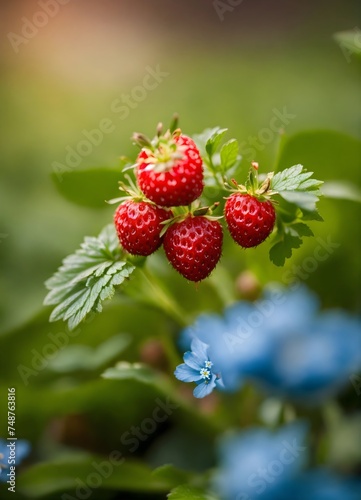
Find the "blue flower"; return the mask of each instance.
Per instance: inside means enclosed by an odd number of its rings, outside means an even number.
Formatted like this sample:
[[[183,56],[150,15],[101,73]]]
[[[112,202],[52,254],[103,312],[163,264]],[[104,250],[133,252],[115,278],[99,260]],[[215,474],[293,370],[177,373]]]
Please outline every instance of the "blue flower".
[[[274,343],[273,352],[264,375],[255,379],[259,384],[270,392],[295,400],[306,400],[310,403],[319,402],[336,394],[348,383],[351,375],[358,373],[361,369],[361,325],[359,321],[342,312],[328,312],[321,315],[309,324],[307,329],[301,329],[295,334]]]
[[[330,470],[324,469],[316,469],[306,472],[302,471],[308,460],[308,450],[304,443],[307,429],[305,425],[299,422],[284,427],[274,433],[262,428],[255,428],[224,437],[221,441],[219,447],[220,465],[213,479],[213,486],[223,500],[356,500],[360,499],[361,485],[360,479],[338,476]]]
[[[318,313],[319,304],[317,298],[302,285],[288,290],[274,287],[266,291],[262,299],[254,303],[239,302],[226,310],[223,317],[215,315],[203,315],[182,333],[181,342],[189,345],[191,339],[198,338],[209,346],[208,351],[214,365],[214,372],[221,374],[225,390],[238,390],[246,380],[252,381],[268,392],[289,399],[306,401],[308,403],[320,403],[324,399],[334,395],[348,383],[350,376],[361,371],[361,322],[344,312],[337,312]]]
[[[196,382],[197,386],[193,392],[194,396],[198,398],[202,398],[210,394],[217,384],[221,383],[219,374],[214,373],[213,364],[208,355],[208,346],[198,339],[194,339],[191,344],[191,351],[186,352],[184,355],[184,363],[177,367],[174,373],[178,379],[184,382]]]
[[[277,500],[302,500],[359,500],[361,493],[361,482],[359,478],[348,477],[344,477],[337,475],[332,471],[327,469],[316,469],[302,474],[297,478],[289,482],[283,489]]]
[[[9,466],[8,461],[13,458],[13,454],[14,450],[9,446],[11,441],[0,439],[0,481],[5,482],[9,479],[6,472]],[[10,464],[17,466],[27,457],[30,452],[31,447],[29,442],[25,440],[15,440],[15,463]]]
[[[223,500],[260,500],[280,500],[282,491],[296,478],[308,460],[308,450],[304,444],[307,428],[303,423],[296,423],[285,427],[274,433],[262,428],[255,428],[224,437],[219,445],[220,457],[220,466],[214,478],[213,486]],[[291,494],[288,498],[294,498]]]

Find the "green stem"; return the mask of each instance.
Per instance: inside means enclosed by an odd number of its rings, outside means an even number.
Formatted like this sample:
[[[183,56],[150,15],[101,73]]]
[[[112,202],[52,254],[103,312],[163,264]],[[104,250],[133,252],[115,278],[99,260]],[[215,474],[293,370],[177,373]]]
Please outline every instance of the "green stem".
[[[190,322],[185,311],[183,311],[168,289],[165,289],[164,284],[160,282],[158,278],[153,275],[148,269],[142,268],[140,271],[153,293],[152,302],[162,309],[165,312],[181,326],[187,326]]]
[[[214,165],[211,157],[209,154],[207,159],[204,159],[204,162],[207,166],[211,172],[219,188],[222,190],[224,189],[224,177],[221,173],[222,179],[222,181],[219,179],[217,170]]]

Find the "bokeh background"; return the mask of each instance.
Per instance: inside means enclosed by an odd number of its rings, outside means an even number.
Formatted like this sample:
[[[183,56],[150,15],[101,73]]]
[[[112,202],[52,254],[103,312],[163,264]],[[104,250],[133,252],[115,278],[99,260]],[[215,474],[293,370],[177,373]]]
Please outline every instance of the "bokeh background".
[[[14,385],[18,391],[18,435],[34,444],[32,461],[42,460],[56,455],[66,445],[104,452],[114,448],[114,434],[119,435],[150,412],[158,393],[153,387],[145,392],[136,382],[122,383],[105,382],[98,378],[105,365],[123,357],[129,361],[160,359],[157,344],[148,343],[180,328],[156,308],[119,296],[107,307],[103,315],[86,324],[71,342],[94,347],[120,333],[130,336],[122,356],[110,356],[94,370],[43,368],[24,385],[18,370],[19,363],[31,367],[34,349],[40,352],[50,334],[65,330],[63,324],[48,325],[49,310],[41,306],[46,292],[43,282],[56,270],[63,258],[77,248],[85,235],[95,235],[111,220],[114,208],[102,202],[118,194],[114,179],[120,170],[120,155],[135,157],[136,149],[129,139],[134,130],[152,134],[159,120],[167,124],[174,112],[179,112],[181,127],[189,136],[216,125],[230,128],[229,137],[239,138],[245,173],[251,160],[257,160],[264,171],[301,162],[320,179],[350,181],[360,188],[360,107],[360,66],[358,58],[337,43],[333,34],[361,26],[359,1],[355,0],[272,0],[244,1],[221,15],[211,0],[188,1],[156,0],[68,0],[40,28],[23,27],[43,10],[39,1],[14,0],[0,3],[1,48],[0,61],[2,76],[0,83],[1,112],[0,253],[0,339],[1,405],[5,408],[5,388]],[[357,313],[360,307],[360,205],[349,200],[322,200],[319,207],[325,222],[311,225],[317,237],[340,244],[336,251],[303,279],[320,297],[323,306],[342,307]],[[198,291],[187,285],[156,255],[153,265],[191,316],[205,310],[220,311],[228,293],[217,293],[217,274]],[[272,280],[283,281],[284,271],[268,262],[268,245],[248,253],[242,252],[227,240],[224,252],[224,263],[229,272],[230,297],[241,296],[235,285],[239,273],[250,269],[262,285]],[[180,410],[171,422],[179,431],[169,435],[179,465],[184,465],[186,442],[198,440],[189,459],[195,467],[213,464],[206,431],[202,432],[196,417],[191,425],[188,410]],[[162,81],[128,109],[126,118],[114,111],[114,103],[141,85],[149,67],[163,71]],[[66,165],[66,154],[84,140],[84,131],[96,130],[103,119],[111,120],[112,129],[73,166]],[[140,449],[150,464],[159,465],[169,459],[163,429]],[[292,139],[278,159],[280,133],[268,133],[266,142],[259,139],[263,129],[269,129],[276,110],[285,110],[291,115],[281,132]],[[315,250],[316,243],[311,237],[285,267],[291,271]],[[69,188],[64,171],[81,172],[90,168],[96,168],[94,178],[79,176]],[[253,136],[259,145],[249,154]],[[99,168],[105,172],[100,182]]]

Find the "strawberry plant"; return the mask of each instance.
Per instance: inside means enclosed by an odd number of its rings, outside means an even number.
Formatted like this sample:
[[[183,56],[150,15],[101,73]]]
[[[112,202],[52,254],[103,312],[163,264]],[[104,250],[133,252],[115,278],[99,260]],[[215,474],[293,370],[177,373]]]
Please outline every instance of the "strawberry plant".
[[[140,149],[135,162],[127,161],[124,169],[126,182],[120,180],[119,187],[124,196],[107,201],[111,204],[120,203],[114,214],[114,227],[108,226],[97,238],[86,238],[82,248],[66,259],[55,275],[45,284],[50,291],[45,300],[45,304],[56,306],[49,320],[67,319],[70,328],[74,328],[92,311],[100,311],[104,300],[113,296],[115,287],[125,284],[136,269],[142,269],[145,262],[132,256],[148,257],[163,245],[166,257],[176,271],[189,281],[200,282],[210,275],[221,259],[223,235],[229,232],[234,241],[245,249],[258,246],[271,236],[270,260],[280,267],[302,243],[302,238],[313,234],[307,223],[311,220],[323,220],[316,210],[322,182],[313,178],[313,173],[306,171],[302,165],[295,165],[278,172],[261,173],[257,163],[253,162],[247,172],[242,164],[237,139],[224,140],[227,129],[217,127],[190,138],[180,130],[175,116],[169,129],[164,132],[162,125],[158,125],[156,136],[151,140],[141,133],[133,134],[133,141]],[[224,231],[222,227],[224,217],[226,222]],[[246,176],[244,184],[238,182]]]

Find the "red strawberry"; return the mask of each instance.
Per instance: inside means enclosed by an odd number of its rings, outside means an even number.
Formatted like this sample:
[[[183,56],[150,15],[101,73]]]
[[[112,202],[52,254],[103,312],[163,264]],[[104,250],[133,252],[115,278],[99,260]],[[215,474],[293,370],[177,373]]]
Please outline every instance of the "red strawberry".
[[[262,242],[269,236],[273,229],[276,217],[275,210],[272,204],[269,200],[265,201],[261,201],[250,194],[234,193],[227,200],[225,207],[225,216],[230,233],[233,239],[241,246],[245,248],[258,246]]]
[[[203,177],[202,160],[199,152],[193,140],[184,135],[166,135],[159,138],[154,148],[147,147],[143,148],[138,157],[137,161],[138,165],[137,174],[138,183],[142,191],[148,199],[161,206],[167,207],[187,205],[194,201],[201,195],[203,188]]]
[[[188,280],[198,282],[206,278],[210,274],[217,264],[221,256],[223,236],[222,228],[219,222],[202,216],[195,216],[189,215],[186,219],[170,226],[165,235],[164,242],[164,247],[167,258],[175,269]]]
[[[129,253],[135,255],[148,256],[157,250],[160,246],[162,242],[160,235],[163,227],[160,223],[172,217],[172,213],[147,202],[126,201],[119,206],[114,215],[114,222],[121,245]]]

